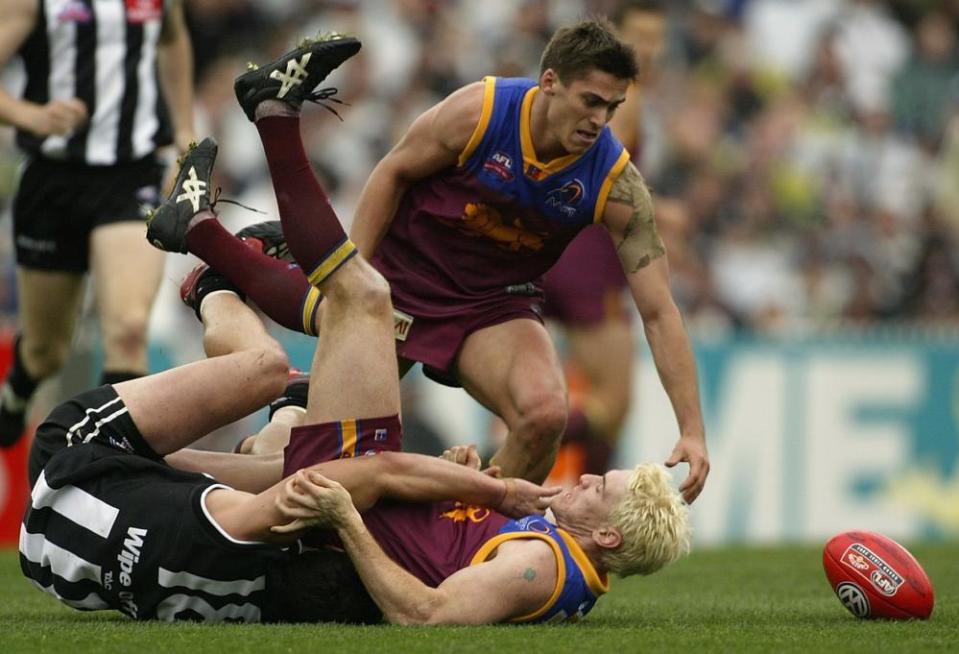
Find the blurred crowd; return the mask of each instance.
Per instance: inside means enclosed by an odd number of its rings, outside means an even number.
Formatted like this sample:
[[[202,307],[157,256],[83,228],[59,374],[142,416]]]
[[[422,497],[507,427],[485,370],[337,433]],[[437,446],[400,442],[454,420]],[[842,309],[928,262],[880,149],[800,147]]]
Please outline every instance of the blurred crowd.
[[[745,332],[780,333],[848,323],[867,325],[891,321],[959,325],[959,0],[701,0],[666,3],[666,26],[660,62],[644,71],[641,109],[633,115],[639,136],[630,149],[657,198],[657,220],[669,251],[675,294],[695,336]],[[188,0],[186,4],[195,48],[199,134],[213,134],[222,145],[218,173],[224,196],[276,213],[260,143],[233,98],[232,81],[248,61],[268,61],[299,38],[329,29],[358,35],[365,49],[328,80],[346,104],[334,106],[342,121],[322,110],[307,111],[305,133],[310,155],[346,223],[368,173],[418,114],[456,88],[487,75],[538,76],[539,54],[555,28],[588,13],[615,14],[618,0],[338,0]],[[9,214],[0,221],[0,313],[9,324],[16,314]],[[11,129],[0,130],[0,208],[8,206],[17,160]],[[246,222],[263,219],[232,208],[229,215]],[[16,84],[16,73],[6,72],[5,83]]]

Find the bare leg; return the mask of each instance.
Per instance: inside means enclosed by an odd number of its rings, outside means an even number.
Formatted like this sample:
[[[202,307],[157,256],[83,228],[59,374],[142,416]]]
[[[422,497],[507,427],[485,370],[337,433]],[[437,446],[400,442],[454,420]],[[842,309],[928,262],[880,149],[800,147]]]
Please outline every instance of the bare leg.
[[[144,224],[136,222],[121,222],[98,227],[90,234],[91,270],[94,278],[105,357],[104,371],[143,374],[147,373],[147,356],[146,352],[147,330],[151,310],[161,277],[165,258],[163,253],[151,247],[144,238]]]
[[[17,276],[22,332],[21,351],[25,368],[34,379],[41,380],[56,374],[67,359],[83,292],[83,276],[75,273],[47,271],[18,267]]]
[[[301,143],[298,111],[278,101],[261,102],[256,108],[256,124],[271,172],[283,229],[291,252],[312,285],[325,295],[313,324],[323,323],[323,336],[318,341],[312,365],[306,423],[319,423],[399,414],[400,397],[389,286],[383,277],[357,253],[344,231],[312,169]]]
[[[510,430],[505,444],[490,461],[502,467],[502,475],[522,477],[535,482],[543,482],[552,467],[566,422],[567,404],[565,381],[551,340],[543,325],[533,320],[520,319],[507,322],[475,332],[466,339],[457,361],[459,376],[466,390],[485,406],[503,418]]]
[[[269,336],[252,310],[230,292],[209,296],[202,306],[202,314],[207,333],[205,340],[216,342],[212,358],[146,377],[117,384],[115,388],[144,438],[158,454],[165,455],[183,448],[213,430],[238,419],[260,408],[283,392],[287,379],[288,365],[285,353],[276,341]]]
[[[306,423],[320,423],[355,418],[386,416],[400,413],[399,373],[395,353],[392,308],[388,284],[378,272],[360,256],[355,256],[318,286],[327,299],[321,304],[320,318],[323,326],[323,336],[318,341],[312,365]]]
[[[247,440],[241,453],[258,455],[282,452],[289,442],[291,428],[302,425],[306,414],[305,409],[294,406],[288,406],[277,410],[268,424],[264,426],[262,430]]]

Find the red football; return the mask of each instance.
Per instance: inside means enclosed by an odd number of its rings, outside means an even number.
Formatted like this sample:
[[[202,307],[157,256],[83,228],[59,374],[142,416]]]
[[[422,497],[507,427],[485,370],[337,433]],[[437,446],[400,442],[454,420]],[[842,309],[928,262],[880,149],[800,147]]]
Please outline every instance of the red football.
[[[835,535],[826,543],[823,553],[823,564],[827,578],[843,605],[858,618],[911,619],[927,619],[933,610],[934,592],[928,577],[916,559],[904,548],[894,541],[877,533],[861,531],[850,531]]]

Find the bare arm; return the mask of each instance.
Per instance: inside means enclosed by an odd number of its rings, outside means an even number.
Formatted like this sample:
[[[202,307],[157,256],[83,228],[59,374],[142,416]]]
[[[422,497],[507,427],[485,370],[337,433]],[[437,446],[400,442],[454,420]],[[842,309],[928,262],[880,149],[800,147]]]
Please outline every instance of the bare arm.
[[[175,0],[165,20],[161,34],[158,56],[159,80],[171,111],[175,133],[175,145],[180,153],[185,152],[190,142],[195,140],[193,108],[193,51],[186,24],[181,0]]]
[[[341,483],[351,495],[358,510],[363,511],[371,507],[384,497],[412,502],[424,502],[454,499],[472,504],[490,507],[512,517],[520,517],[534,513],[542,513],[547,505],[547,499],[561,490],[559,487],[546,489],[521,479],[499,479],[470,468],[438,458],[409,453],[386,452],[373,457],[365,457],[363,461],[371,468],[375,466],[375,471],[358,469],[348,461],[337,461],[315,465],[310,468]]]
[[[491,561],[463,569],[453,574],[436,588],[431,588],[399,566],[386,555],[369,533],[344,487],[318,475],[312,490],[317,498],[320,513],[326,517],[326,525],[336,529],[366,588],[390,622],[401,624],[459,624],[470,625],[496,623],[530,614],[541,608],[549,599],[555,586],[557,564],[551,548],[541,540],[503,543]]]
[[[673,407],[680,432],[680,438],[666,464],[672,466],[682,461],[689,463],[690,471],[680,488],[686,501],[692,503],[702,490],[709,468],[695,362],[690,342],[680,313],[671,294],[668,265],[664,247],[656,232],[652,199],[643,179],[633,165],[629,164],[612,187],[604,215],[604,219],[627,275],[632,295],[642,318],[645,331],[660,379]]]
[[[63,100],[51,100],[45,106],[15,98],[0,87],[0,123],[8,124],[41,136],[48,136],[54,134],[68,134],[87,119],[87,110],[83,102],[75,98]],[[36,23],[37,17],[37,3],[32,0],[4,0],[0,5],[0,69],[2,69],[28,38]]]
[[[282,452],[259,455],[240,455],[231,453],[207,451],[189,448],[185,448],[165,456],[166,463],[173,467],[188,471],[209,474],[219,481],[235,489],[252,493],[263,492],[275,484],[282,478],[283,458]]]
[[[460,89],[418,117],[400,141],[375,167],[365,185],[357,204],[350,237],[364,257],[370,258],[386,233],[404,193],[412,183],[455,165],[480,119],[483,101],[484,86],[481,81]]]
[[[352,493],[358,510],[367,510],[383,497],[413,502],[425,502],[452,499],[494,508],[508,515],[517,517],[545,510],[548,498],[561,489],[544,489],[523,480],[494,478],[477,471],[433,457],[413,454],[388,452],[371,457],[334,461],[318,464],[278,482],[257,495],[239,491],[221,491],[208,496],[208,507],[221,527],[237,539],[270,542],[276,541],[278,533],[291,534],[318,524],[302,488],[306,472],[313,471],[334,479]],[[222,453],[215,459],[220,472],[226,470],[228,457],[242,458],[250,455],[231,455]],[[278,477],[281,465],[272,467]],[[197,471],[207,471],[200,467],[193,467]],[[282,531],[270,530],[282,526]]]

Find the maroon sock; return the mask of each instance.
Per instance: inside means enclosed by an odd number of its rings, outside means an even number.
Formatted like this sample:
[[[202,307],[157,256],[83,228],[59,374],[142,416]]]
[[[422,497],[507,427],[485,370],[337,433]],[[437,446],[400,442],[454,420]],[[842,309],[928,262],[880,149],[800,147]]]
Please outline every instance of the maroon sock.
[[[186,239],[189,250],[224,275],[241,289],[263,312],[280,325],[295,331],[315,335],[314,320],[321,297],[317,289],[311,286],[300,267],[272,258],[253,249],[225,229],[217,219],[201,220],[188,231]]]
[[[270,116],[259,119],[256,123],[266,155],[279,208],[283,231],[293,257],[301,266],[311,284],[319,285],[341,265],[356,253],[356,248],[347,237],[339,220],[329,203],[329,199],[317,180],[302,144],[299,117]]]
[[[584,412],[578,408],[571,408],[568,414],[566,428],[563,437],[563,442],[583,443],[588,439],[589,433],[589,425],[588,420]]]
[[[568,416],[566,429],[563,439],[563,443],[574,443],[580,445],[584,454],[584,462],[583,473],[603,475],[607,470],[613,454],[613,447],[604,437],[593,429],[585,412],[578,408],[572,408]]]

